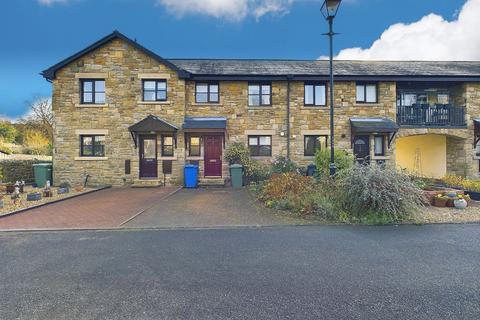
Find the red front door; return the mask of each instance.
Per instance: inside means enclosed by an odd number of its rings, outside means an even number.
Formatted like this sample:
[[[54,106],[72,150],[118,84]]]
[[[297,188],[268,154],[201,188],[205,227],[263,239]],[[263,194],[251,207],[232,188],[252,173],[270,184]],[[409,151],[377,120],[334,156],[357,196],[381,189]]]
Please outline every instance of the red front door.
[[[205,165],[204,174],[206,176],[222,176],[222,136],[204,136],[204,161]]]

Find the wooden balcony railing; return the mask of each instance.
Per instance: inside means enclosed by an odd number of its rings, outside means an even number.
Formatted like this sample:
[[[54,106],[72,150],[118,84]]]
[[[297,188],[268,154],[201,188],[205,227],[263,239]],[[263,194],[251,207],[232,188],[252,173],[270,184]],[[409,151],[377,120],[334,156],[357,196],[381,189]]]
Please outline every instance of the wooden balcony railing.
[[[465,107],[462,107],[450,105],[442,105],[417,104],[410,106],[397,106],[397,123],[402,126],[434,127],[441,127],[446,126],[459,127],[466,126],[465,113]]]

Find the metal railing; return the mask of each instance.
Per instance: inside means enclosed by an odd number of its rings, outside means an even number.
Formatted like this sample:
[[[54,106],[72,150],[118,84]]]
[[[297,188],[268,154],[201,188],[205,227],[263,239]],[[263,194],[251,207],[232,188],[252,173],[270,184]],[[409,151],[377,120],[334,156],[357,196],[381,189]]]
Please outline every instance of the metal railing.
[[[423,104],[416,104],[411,106],[397,106],[397,121],[398,125],[426,127],[433,126],[453,126],[457,127],[466,125],[465,116],[465,107],[439,104],[435,105]]]

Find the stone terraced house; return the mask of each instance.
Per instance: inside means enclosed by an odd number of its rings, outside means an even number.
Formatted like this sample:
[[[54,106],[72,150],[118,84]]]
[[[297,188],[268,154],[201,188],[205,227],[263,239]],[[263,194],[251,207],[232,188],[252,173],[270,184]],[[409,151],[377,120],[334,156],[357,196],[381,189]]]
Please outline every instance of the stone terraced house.
[[[94,44],[44,71],[42,75],[53,84],[53,109],[56,121],[54,132],[54,182],[81,183],[87,174],[91,184],[134,185],[155,185],[182,179],[183,166],[187,163],[199,164],[201,179],[205,181],[221,181],[228,176],[228,166],[222,157],[229,143],[238,141],[248,145],[254,158],[268,160],[282,154],[303,165],[311,163],[316,149],[327,147],[329,139],[328,61],[264,60],[164,59],[118,32],[114,32]],[[335,147],[354,154],[359,162],[390,163],[424,176],[441,177],[449,173],[478,176],[480,151],[476,146],[480,138],[480,62],[335,61]]]

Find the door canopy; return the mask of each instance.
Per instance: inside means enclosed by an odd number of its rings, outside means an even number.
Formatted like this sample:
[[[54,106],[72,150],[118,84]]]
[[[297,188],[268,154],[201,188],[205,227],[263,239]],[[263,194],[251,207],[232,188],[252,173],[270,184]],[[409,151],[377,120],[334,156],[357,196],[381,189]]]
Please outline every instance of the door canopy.
[[[145,133],[156,134],[161,133],[170,134],[174,136],[175,144],[176,146],[176,135],[179,128],[158,117],[153,115],[150,115],[133,125],[128,128],[131,134],[135,144],[135,149],[137,146],[137,139],[139,133]]]

